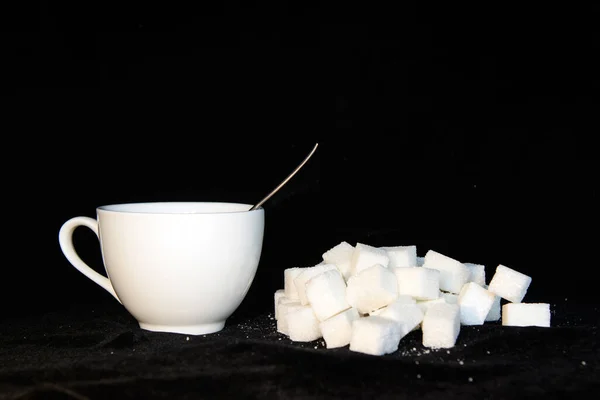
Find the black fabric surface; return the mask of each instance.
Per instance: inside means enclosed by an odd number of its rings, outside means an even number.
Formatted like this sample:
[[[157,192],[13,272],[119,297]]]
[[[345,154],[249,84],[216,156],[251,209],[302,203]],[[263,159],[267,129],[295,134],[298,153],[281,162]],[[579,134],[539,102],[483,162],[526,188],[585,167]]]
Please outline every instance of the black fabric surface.
[[[154,399],[179,398],[336,398],[445,399],[596,398],[600,385],[600,349],[598,333],[600,307],[567,303],[552,305],[552,327],[503,327],[497,322],[462,328],[454,348],[433,350],[421,346],[421,331],[414,331],[402,339],[397,352],[383,356],[371,356],[349,351],[348,348],[326,349],[322,340],[305,343],[293,342],[277,332],[272,312],[255,316],[233,315],[223,331],[214,334],[194,336],[143,331],[121,306],[79,306],[33,319],[21,318],[5,321],[0,336],[0,392],[3,398],[26,399],[87,399],[116,398]]]

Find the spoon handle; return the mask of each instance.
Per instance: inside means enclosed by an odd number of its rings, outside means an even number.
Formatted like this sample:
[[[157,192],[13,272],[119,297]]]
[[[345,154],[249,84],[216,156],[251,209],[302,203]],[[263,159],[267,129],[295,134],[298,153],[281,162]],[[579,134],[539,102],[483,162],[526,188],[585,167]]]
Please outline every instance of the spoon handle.
[[[281,182],[278,186],[259,202],[249,209],[249,211],[255,210],[259,207],[264,203],[278,191],[298,172],[311,157],[314,153],[318,146],[318,142],[316,144],[310,153],[296,168],[290,175]]]

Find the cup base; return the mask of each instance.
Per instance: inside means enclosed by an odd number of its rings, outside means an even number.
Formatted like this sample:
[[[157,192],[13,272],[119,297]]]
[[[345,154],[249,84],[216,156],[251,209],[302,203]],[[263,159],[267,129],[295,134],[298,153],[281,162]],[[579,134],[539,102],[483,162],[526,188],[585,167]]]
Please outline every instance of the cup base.
[[[181,334],[196,335],[216,333],[224,328],[225,320],[220,322],[210,323],[205,324],[177,326],[164,325],[141,323],[140,321],[139,325],[142,329],[150,331],[159,332],[176,333]]]

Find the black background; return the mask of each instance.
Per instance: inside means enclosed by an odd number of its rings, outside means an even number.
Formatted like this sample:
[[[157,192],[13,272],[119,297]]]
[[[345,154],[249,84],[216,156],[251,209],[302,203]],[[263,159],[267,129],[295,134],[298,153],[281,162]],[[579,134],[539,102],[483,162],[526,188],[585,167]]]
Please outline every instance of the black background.
[[[475,4],[398,2],[392,8],[378,3],[255,1],[191,2],[18,2],[19,10],[0,11],[1,121],[2,256],[0,282],[0,398],[410,398],[597,398],[599,373],[597,269],[598,136],[599,5],[496,3]],[[272,313],[274,291],[283,287],[283,269],[318,264],[324,251],[343,241],[381,246],[416,244],[420,257],[430,248],[462,261],[486,264],[488,281],[500,262],[533,277],[525,301],[552,303],[552,328],[499,327],[500,322],[462,328],[455,347],[446,351],[424,349],[419,331],[402,338],[397,353],[375,358],[343,348],[326,350],[323,342],[295,343],[277,332]],[[143,201],[214,201],[257,202],[295,168],[317,142],[319,147],[304,169],[264,206],[266,222],[263,252],[253,286],[222,332],[211,335],[188,336],[144,331],[109,294],[71,267],[58,246],[59,227],[72,216],[95,216],[95,208],[104,204]],[[99,272],[103,270],[98,239],[84,227],[75,231],[74,242],[82,259]]]
[[[70,2],[34,4],[23,24],[6,25],[5,67],[6,99],[3,153],[5,221],[2,304],[2,316],[40,314],[78,304],[113,303],[113,298],[70,266],[57,245],[60,224],[77,215],[94,216],[97,205],[136,201],[216,201],[257,202],[292,171],[318,141],[320,147],[304,169],[265,205],[266,224],[263,254],[254,284],[238,313],[262,313],[271,310],[273,292],[283,286],[283,269],[317,264],[323,252],[343,240],[381,246],[416,244],[420,257],[430,248],[460,260],[486,264],[489,279],[499,262],[533,277],[526,301],[597,303],[596,284],[592,276],[597,268],[597,151],[593,140],[598,132],[598,37],[596,8],[553,8],[548,3],[537,9],[509,6],[435,6],[406,1],[393,10],[364,3],[354,6],[345,3],[227,2],[178,5],[170,3]],[[100,272],[102,268],[99,246],[93,233],[79,228],[74,241],[82,258]]]

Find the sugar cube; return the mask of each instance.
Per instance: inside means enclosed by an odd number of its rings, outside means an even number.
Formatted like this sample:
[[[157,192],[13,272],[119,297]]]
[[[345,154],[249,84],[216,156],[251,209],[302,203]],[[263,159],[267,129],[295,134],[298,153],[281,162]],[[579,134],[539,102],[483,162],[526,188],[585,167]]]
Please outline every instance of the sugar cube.
[[[344,311],[321,322],[320,323],[320,329],[327,348],[337,348],[349,345],[352,333],[352,322],[360,317],[358,311],[354,308],[350,308]]]
[[[498,265],[494,274],[488,286],[488,290],[510,302],[515,303],[520,303],[526,294],[532,279],[532,278],[524,274],[501,264]]]
[[[351,264],[351,275],[355,275],[368,268],[376,264],[382,265],[384,267],[388,267],[389,261],[389,257],[385,250],[361,243],[357,243],[353,252]]]
[[[369,315],[378,315],[382,313],[388,306],[395,303],[400,304],[411,304],[416,305],[417,301],[413,298],[411,296],[403,295],[399,295],[396,299],[389,304],[385,306],[370,312]]]
[[[403,246],[381,247],[381,249],[384,249],[387,253],[389,260],[388,268],[411,267],[417,266],[416,245],[409,245],[407,246]]]
[[[474,282],[469,282],[464,285],[459,295],[458,302],[460,309],[460,320],[462,325],[483,325],[488,314],[494,302],[495,294],[490,292],[480,285]]]
[[[422,334],[422,342],[423,346],[431,348],[450,348],[455,346],[460,330],[460,308],[458,304],[438,303],[440,304],[434,304],[429,308],[425,314],[421,324]]]
[[[430,249],[425,256],[423,267],[426,267],[436,269],[440,271],[439,285],[441,290],[457,294],[459,293],[465,283],[467,283],[470,275],[469,269],[462,263],[452,258]]]
[[[550,305],[547,303],[507,303],[502,306],[502,326],[510,326],[527,327],[531,326],[544,327],[550,327],[551,316],[550,309]]]
[[[352,272],[351,268],[352,266],[352,258],[354,250],[354,246],[345,241],[344,241],[328,250],[322,254],[323,261],[327,264],[334,264],[342,274],[345,280],[349,278]]]
[[[442,297],[445,301],[446,303],[453,304],[458,303],[458,298],[460,297],[456,294],[445,292],[440,292],[440,297]]]
[[[398,284],[395,274],[387,268],[379,264],[376,264],[363,270],[356,275],[351,276],[347,281],[346,296],[348,304],[356,309],[362,314],[366,314],[383,307],[393,302],[398,296]]]
[[[311,278],[306,284],[306,296],[318,320],[323,321],[351,307],[346,300],[346,284],[342,275],[339,270],[335,269],[323,272]]]
[[[423,267],[400,267],[398,268],[391,268],[395,275],[398,283],[398,294],[411,296],[418,300],[431,300],[439,297],[439,293],[440,271],[434,269]]]
[[[485,266],[481,264],[469,263],[463,263],[469,270],[469,282],[475,282],[481,286],[485,286],[486,284]]]
[[[298,293],[296,287],[294,283],[294,279],[304,270],[304,268],[294,267],[292,268],[288,268],[284,270],[284,286],[285,296],[290,299],[298,299]]]
[[[400,324],[401,330],[401,338],[419,326],[423,319],[424,315],[420,307],[416,304],[408,304],[401,301],[395,301],[382,309],[377,315],[381,317],[390,319]]]
[[[320,329],[319,322],[310,306],[307,305],[294,308],[290,310],[284,315],[287,323],[288,336],[293,341],[304,342],[308,342],[316,340],[322,337]]]
[[[274,294],[274,314],[276,321],[278,318],[278,305],[279,299],[283,298],[285,297],[285,293],[284,289],[278,289]]]
[[[277,331],[283,334],[288,335],[288,327],[287,320],[284,316],[289,312],[301,308],[302,306],[299,301],[295,300],[288,299],[284,297],[284,298],[280,299],[278,305]]]
[[[404,295],[398,295],[398,297],[393,302],[393,303],[404,304],[417,304],[417,302],[412,296]],[[386,306],[382,307],[369,313],[369,315],[378,315],[382,312],[388,307]]]
[[[372,355],[379,356],[391,353],[397,351],[401,336],[401,329],[399,325],[392,320],[377,316],[369,316],[353,320],[352,331],[349,349],[352,351]]]
[[[281,296],[278,300],[276,307],[276,313],[278,317],[277,319],[280,319],[280,316],[284,314],[282,314],[282,309],[286,309],[283,305],[292,303],[292,305],[294,305],[293,303],[299,303],[299,300],[290,299],[285,296]]]
[[[496,295],[495,295],[493,304],[487,316],[486,317],[485,321],[490,321],[492,322],[499,321],[501,317],[501,297]],[[486,284],[485,288],[489,290],[489,286],[487,285]]]
[[[421,309],[424,314],[426,314],[427,310],[433,305],[442,303],[443,304],[447,303],[447,302],[444,297],[439,297],[439,298],[431,300],[427,300],[417,301],[417,303],[416,303]]]
[[[313,277],[319,274],[329,270],[338,269],[334,264],[317,264],[317,265],[310,267],[303,268],[301,272],[297,276],[294,280],[295,285],[297,290],[299,302],[303,305],[308,305],[308,300],[306,296],[306,283]]]

